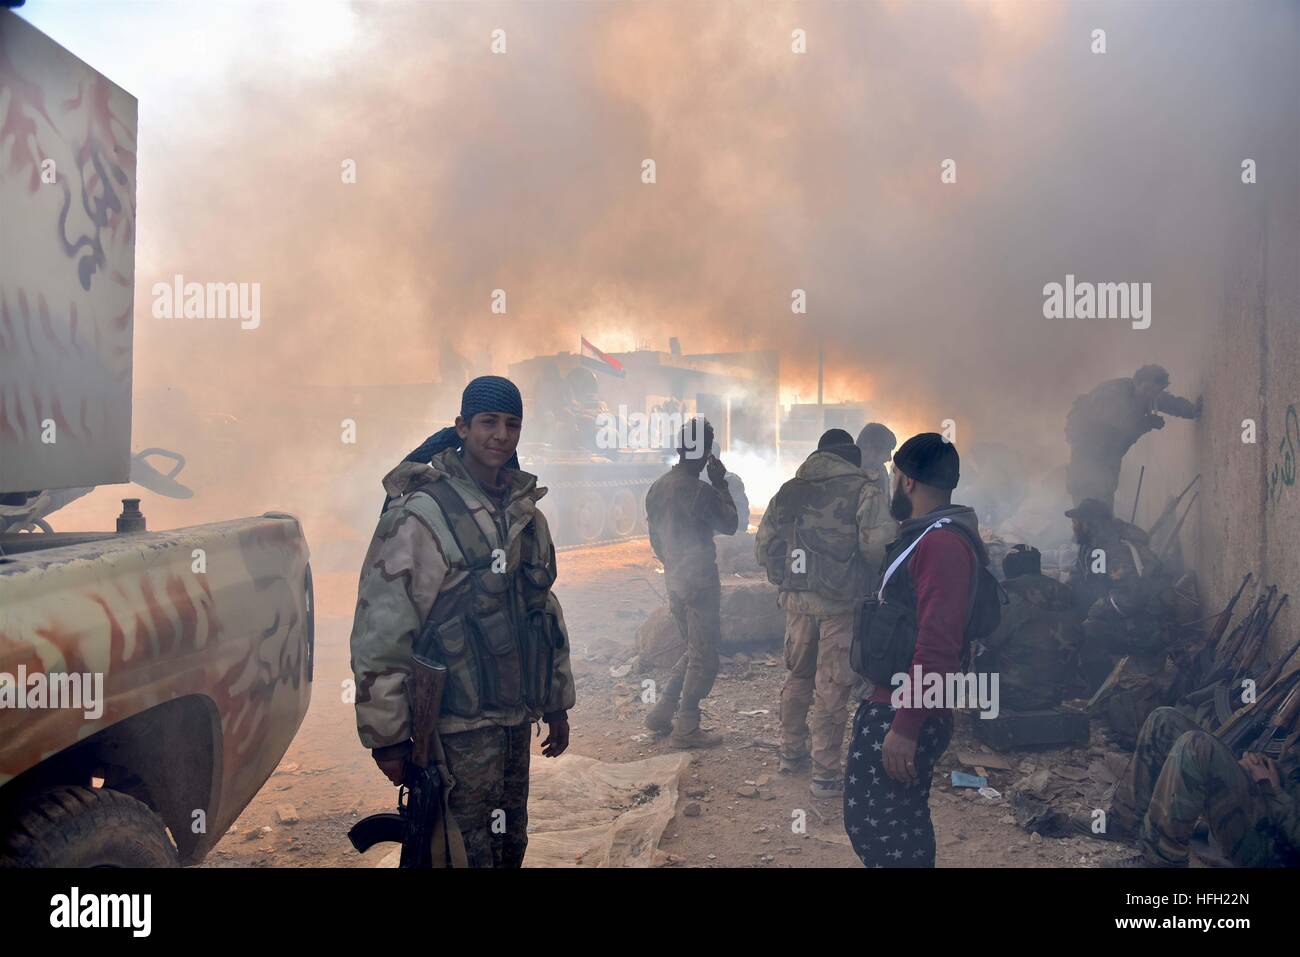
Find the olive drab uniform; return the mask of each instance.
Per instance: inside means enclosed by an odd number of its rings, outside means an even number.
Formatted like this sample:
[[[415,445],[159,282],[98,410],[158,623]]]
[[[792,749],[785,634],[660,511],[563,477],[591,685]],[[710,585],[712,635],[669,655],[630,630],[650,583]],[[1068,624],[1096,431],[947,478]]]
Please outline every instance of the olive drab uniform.
[[[646,723],[658,730],[667,730],[669,722],[675,734],[690,734],[699,730],[699,703],[711,690],[719,665],[721,590],[713,538],[715,534],[734,535],[738,528],[738,513],[725,479],[717,485],[704,481],[680,462],[653,483],[646,496],[648,530],[653,551],[663,564],[670,608],[686,646]]]
[[[840,778],[841,752],[849,699],[858,680],[848,661],[856,602],[869,592],[887,546],[897,531],[877,469],[860,469],[834,452],[814,451],[770,501],[756,536],[756,557],[779,590],[779,602],[787,614],[784,656],[788,673],[781,693],[780,720],[782,732],[781,758],[794,766],[809,756],[810,723],[813,778],[826,782]]]
[[[1300,866],[1300,765],[1294,745],[1284,751],[1278,769],[1281,788],[1252,782],[1232,751],[1218,738],[1198,727],[1193,720],[1174,708],[1162,707],[1151,712],[1140,732],[1135,753],[1113,799],[1107,826],[1120,835],[1136,837],[1145,856],[1154,863],[1177,866],[1187,863],[1189,846],[1198,821],[1204,817],[1217,848],[1239,867]]]
[[[999,693],[1002,710],[1019,712],[1051,709],[1060,704],[1073,678],[1072,667],[1082,632],[1073,607],[1070,589],[1059,581],[1044,575],[1031,573],[1008,578],[1003,586],[1007,599],[998,628],[981,642],[986,650],[977,660],[977,670],[995,672],[999,675]]]
[[[1091,692],[1105,680],[1119,656],[1132,655],[1155,662],[1163,657],[1168,639],[1164,603],[1171,593],[1162,564],[1149,546],[1147,533],[1136,526],[1118,519],[1091,522],[1093,531],[1088,542],[1081,544],[1069,581],[1076,610],[1083,614],[1083,636],[1079,651],[1079,670]]]
[[[1147,432],[1164,424],[1158,412],[1191,419],[1197,416],[1197,405],[1184,398],[1162,391],[1148,408],[1139,400],[1133,378],[1120,378],[1103,383],[1090,392],[1076,399],[1068,416],[1065,432],[1071,451],[1067,474],[1067,489],[1076,505],[1087,498],[1095,499],[1112,508],[1124,456],[1134,443]]]
[[[405,687],[414,651],[447,665],[448,677],[438,725],[452,782],[448,803],[464,838],[470,866],[520,866],[527,843],[527,801],[530,724],[543,716],[559,717],[574,705],[574,686],[569,663],[569,643],[560,604],[550,589],[556,573],[554,546],[537,502],[545,492],[530,473],[504,468],[500,497],[488,493],[470,476],[456,449],[434,455],[430,464],[403,462],[383,480],[392,499],[380,518],[362,570],[351,641],[358,729],[363,744],[375,750],[399,745],[412,738],[411,711]]]

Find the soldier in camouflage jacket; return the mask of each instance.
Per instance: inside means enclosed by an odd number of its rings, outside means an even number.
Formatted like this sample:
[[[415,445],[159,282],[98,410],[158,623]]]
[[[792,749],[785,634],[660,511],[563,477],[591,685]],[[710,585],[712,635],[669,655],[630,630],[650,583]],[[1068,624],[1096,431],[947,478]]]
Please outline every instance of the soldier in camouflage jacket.
[[[386,775],[398,784],[413,730],[406,683],[413,651],[445,663],[449,672],[439,725],[451,780],[450,807],[463,836],[471,866],[520,866],[526,846],[529,733],[532,723],[543,719],[550,729],[541,753],[554,758],[568,747],[567,711],[575,704],[567,632],[558,600],[550,590],[555,578],[555,554],[547,523],[536,504],[545,492],[532,475],[513,467],[523,405],[512,383],[496,377],[480,377],[467,387],[456,429],[426,461],[405,461],[383,479],[388,500],[363,565],[351,642],[359,736]]]

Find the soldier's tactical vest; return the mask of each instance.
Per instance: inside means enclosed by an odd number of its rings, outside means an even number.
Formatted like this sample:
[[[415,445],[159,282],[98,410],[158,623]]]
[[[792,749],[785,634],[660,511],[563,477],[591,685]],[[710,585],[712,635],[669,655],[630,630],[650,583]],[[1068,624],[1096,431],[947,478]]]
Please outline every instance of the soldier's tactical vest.
[[[913,549],[925,535],[941,527],[958,532],[974,553],[974,575],[964,636],[961,666],[967,667],[971,642],[984,639],[995,630],[1000,620],[1005,594],[987,566],[987,552],[975,533],[949,518],[941,517],[929,525],[915,527],[888,546],[883,560],[881,586],[877,595],[858,603],[850,649],[850,663],[855,672],[879,686],[889,686],[894,675],[907,672],[912,663],[918,634],[917,595],[908,568],[908,560]]]
[[[441,712],[470,719],[486,711],[499,711],[524,706],[531,712],[539,712],[550,695],[555,650],[564,640],[554,615],[547,607],[547,597],[554,580],[554,546],[543,554],[530,523],[522,533],[518,558],[509,560],[504,528],[495,543],[489,540],[449,481],[439,480],[418,490],[436,501],[465,560],[468,574],[457,587],[439,594],[413,650],[447,666],[449,672]]]
[[[814,481],[796,478],[782,485],[776,499],[779,533],[769,542],[763,561],[769,581],[785,591],[811,591],[831,600],[852,601],[862,598],[869,571],[860,550],[856,514],[862,491],[869,479],[861,472]]]

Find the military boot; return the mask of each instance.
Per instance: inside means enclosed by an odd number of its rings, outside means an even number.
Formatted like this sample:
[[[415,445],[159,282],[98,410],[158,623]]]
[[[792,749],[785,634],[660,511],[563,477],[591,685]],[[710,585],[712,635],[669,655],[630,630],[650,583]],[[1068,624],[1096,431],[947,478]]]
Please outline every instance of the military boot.
[[[701,729],[699,725],[700,717],[698,709],[689,709],[683,708],[679,709],[673,721],[673,730],[669,740],[670,746],[675,749],[708,748],[719,746],[723,740],[722,735]]]
[[[814,797],[821,799],[828,799],[840,797],[843,793],[843,782],[838,779],[823,779],[814,777],[810,784],[810,791]]]
[[[785,774],[798,774],[805,770],[809,767],[809,757],[806,753],[801,755],[789,756],[781,754],[779,758],[779,772]]]
[[[652,709],[647,713],[644,723],[646,728],[658,734],[667,734],[673,730],[673,719],[679,705],[683,682],[680,677],[672,676],[667,683]]]
[[[645,717],[644,724],[647,729],[658,734],[666,734],[673,730],[674,718],[678,705],[678,699],[665,695],[660,697],[654,706]]]

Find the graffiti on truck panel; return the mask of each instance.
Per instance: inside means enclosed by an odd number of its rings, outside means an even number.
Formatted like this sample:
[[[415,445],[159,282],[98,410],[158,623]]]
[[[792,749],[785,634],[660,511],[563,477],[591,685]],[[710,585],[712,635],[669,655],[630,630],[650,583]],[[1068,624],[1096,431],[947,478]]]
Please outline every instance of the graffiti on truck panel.
[[[1286,410],[1284,435],[1278,446],[1279,460],[1274,463],[1270,471],[1269,482],[1269,500],[1271,504],[1276,504],[1286,489],[1294,485],[1296,480],[1296,453],[1300,443],[1300,419],[1295,404],[1290,404]]]

